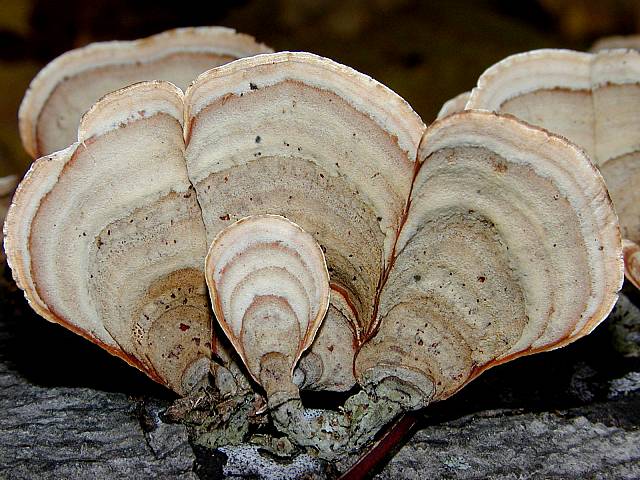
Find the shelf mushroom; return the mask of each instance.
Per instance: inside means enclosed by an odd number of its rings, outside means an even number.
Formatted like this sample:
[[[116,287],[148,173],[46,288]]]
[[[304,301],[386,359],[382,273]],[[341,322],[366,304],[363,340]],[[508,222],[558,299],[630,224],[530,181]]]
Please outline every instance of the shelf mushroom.
[[[467,91],[457,95],[444,103],[437,115],[437,119],[443,118],[452,114],[460,112],[464,110],[470,96],[471,92]]]
[[[622,279],[618,226],[603,182],[584,154],[561,138],[506,117],[483,112],[466,111],[433,123],[425,133],[418,156],[421,165],[413,185],[410,208],[396,247],[398,253],[387,280],[382,287],[376,327],[377,333],[364,345],[356,360],[356,376],[362,385],[374,384],[387,376],[397,376],[401,384],[413,386],[423,405],[447,398],[486,369],[524,355],[558,348],[590,332],[604,319],[614,305]]]
[[[313,237],[284,217],[273,215],[259,215],[244,218],[221,231],[212,243],[205,261],[205,274],[216,318],[242,359],[252,377],[265,387],[269,401],[283,401],[291,389],[298,391],[293,382],[293,371],[302,354],[311,344],[327,312],[329,304],[329,277],[323,253]]]
[[[184,143],[182,135],[182,92],[171,84],[159,82],[137,84],[107,96],[92,107],[84,117],[79,129],[79,141],[64,150],[36,160],[18,188],[6,220],[5,250],[18,286],[24,290],[31,306],[46,319],[60,324],[106,349],[178,393],[185,394],[208,372],[212,346],[211,321],[202,267],[206,251],[204,228],[195,195],[188,179],[183,159]]]
[[[252,37],[224,27],[198,27],[171,30],[139,40],[99,42],[67,52],[51,61],[32,81],[19,110],[19,121],[20,133],[24,147],[33,159],[60,150],[77,140],[77,129],[82,115],[99,99],[104,95],[137,82],[148,80],[168,80],[184,90],[199,74],[211,68],[242,57],[271,52],[270,48],[255,41]]]
[[[559,134],[583,148],[603,175],[619,218],[623,238],[635,243],[640,241],[640,177],[640,52],[631,50],[604,50],[594,54],[563,50],[538,50],[515,55],[507,58],[487,69],[481,76],[465,108],[486,110],[511,114],[529,123]],[[632,269],[627,269],[627,276],[637,284],[639,280]]]
[[[106,96],[88,111],[79,128],[79,143],[36,161],[18,189],[6,222],[8,259],[17,282],[36,311],[106,348],[177,392],[188,396],[225,352],[212,327],[205,277],[216,319],[252,377],[262,385],[273,424],[297,446],[312,448],[328,459],[360,448],[397,415],[449,397],[486,369],[519,356],[556,348],[587,334],[605,318],[615,302],[622,280],[621,243],[618,224],[601,177],[582,151],[564,139],[511,118],[472,110],[449,116],[427,128],[404,100],[372,78],[313,54],[284,52],[241,59],[202,74],[184,93],[168,82],[141,82]],[[346,391],[356,382],[359,386],[337,411],[306,409],[298,388]]]

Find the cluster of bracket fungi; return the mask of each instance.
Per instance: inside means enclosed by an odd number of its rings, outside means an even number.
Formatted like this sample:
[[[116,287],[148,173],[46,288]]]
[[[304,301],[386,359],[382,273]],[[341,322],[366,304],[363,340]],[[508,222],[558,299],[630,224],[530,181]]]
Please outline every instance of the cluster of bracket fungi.
[[[246,440],[251,423],[269,422],[275,429],[262,442],[312,450],[326,460],[364,447],[380,429],[402,413],[448,398],[486,369],[522,356],[561,347],[591,332],[611,311],[623,281],[623,251],[619,223],[602,176],[607,182],[621,222],[629,277],[637,282],[640,213],[633,185],[639,183],[638,107],[640,103],[640,54],[625,49],[595,53],[543,50],[512,57],[488,69],[473,92],[446,104],[440,119],[428,127],[402,98],[370,77],[325,58],[298,52],[273,53],[247,36],[222,27],[174,30],[142,41],[94,44],[56,58],[34,79],[18,114],[23,143],[35,160],[16,191],[5,225],[5,251],[16,281],[35,311],[92,341],[182,396],[172,411],[196,428],[200,441],[213,446]],[[301,400],[300,390],[350,392],[344,404],[333,410],[310,409]]]

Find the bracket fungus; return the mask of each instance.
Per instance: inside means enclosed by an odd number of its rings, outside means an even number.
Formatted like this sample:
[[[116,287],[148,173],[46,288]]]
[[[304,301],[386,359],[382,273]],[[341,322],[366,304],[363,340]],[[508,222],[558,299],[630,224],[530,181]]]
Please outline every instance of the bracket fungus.
[[[205,261],[205,274],[216,318],[245,364],[251,376],[265,388],[269,401],[286,394],[289,386],[296,389],[293,383],[293,371],[304,350],[310,346],[329,306],[329,277],[323,253],[313,237],[285,218],[274,215],[258,215],[244,218],[221,231],[212,243]]]
[[[464,110],[471,94],[470,90],[465,92],[461,93],[445,102],[441,108],[437,115],[437,119],[443,118],[452,114],[460,112]]]
[[[474,110],[451,115],[427,128],[403,99],[373,79],[330,60],[310,54],[284,52],[241,59],[205,72],[184,93],[171,84],[159,81],[139,83],[105,96],[86,113],[79,128],[79,142],[36,161],[18,188],[6,222],[7,255],[16,280],[37,313],[88,338],[184,396],[206,387],[209,370],[228,395],[254,390],[266,396],[266,409],[257,409],[252,415],[269,415],[277,429],[299,447],[314,448],[324,459],[359,449],[397,415],[449,397],[487,368],[521,356],[562,346],[590,332],[611,310],[622,282],[621,243],[618,224],[601,177],[582,151],[562,138],[509,117]],[[351,391],[339,410],[314,410],[305,406],[298,389]],[[219,338],[211,322],[217,322],[233,347]],[[245,366],[234,364],[233,348]]]
[[[69,51],[51,61],[32,81],[19,110],[19,128],[24,147],[34,159],[64,148],[77,140],[77,130],[82,115],[99,99],[107,94],[137,82],[148,80],[167,80],[184,89],[201,73],[211,68],[242,57],[272,52],[270,48],[256,42],[251,36],[223,27],[198,27],[174,29],[136,41],[114,41],[93,43],[84,47]]]
[[[466,105],[467,109],[481,109],[511,114],[524,121],[561,135],[583,148],[602,174],[618,215],[623,238],[635,243],[640,242],[640,182],[640,142],[638,136],[640,121],[640,51],[618,49],[601,51],[597,53],[585,53],[566,50],[538,50],[511,56],[490,67],[481,76]],[[627,276],[637,285],[640,281],[635,270],[627,268]]]

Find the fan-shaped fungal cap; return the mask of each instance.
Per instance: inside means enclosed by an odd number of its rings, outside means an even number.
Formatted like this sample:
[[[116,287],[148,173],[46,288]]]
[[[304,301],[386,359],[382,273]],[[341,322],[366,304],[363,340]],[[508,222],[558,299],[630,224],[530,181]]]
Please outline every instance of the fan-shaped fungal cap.
[[[182,130],[182,93],[172,84],[160,82],[138,84],[105,97],[86,114],[80,127],[80,142],[35,162],[18,188],[7,218],[5,246],[14,277],[34,309],[45,318],[61,324],[94,342],[180,393],[185,393],[207,370],[211,347],[210,320],[205,281],[202,272],[206,247],[203,222],[185,169]]]
[[[483,73],[466,107],[512,114],[527,122],[564,136],[584,149],[602,173],[619,217],[623,237],[637,243],[640,239],[640,190],[636,187],[640,182],[640,140],[638,135],[640,122],[640,52],[628,50],[606,50],[596,54],[583,53],[564,50],[540,50],[512,56],[496,64]]]
[[[106,96],[87,113],[80,128],[80,143],[36,162],[19,188],[7,222],[7,251],[16,278],[37,312],[86,336],[183,394],[205,373],[212,347],[201,340],[212,336],[202,268],[206,266],[213,307],[221,324],[250,371],[267,392],[275,424],[302,446],[357,447],[394,415],[436,399],[446,398],[483,370],[517,356],[558,347],[589,332],[609,312],[621,283],[621,247],[617,223],[601,178],[579,149],[561,138],[508,117],[470,111],[447,117],[428,128],[401,98],[372,79],[326,59],[303,53],[281,53],[238,60],[202,74],[185,93],[164,82],[143,82]],[[342,411],[312,418],[303,409],[294,380],[305,388],[347,389],[352,377],[331,373],[349,367],[356,351],[355,376],[364,389],[349,400]],[[221,372],[217,380],[230,393],[247,389]],[[316,335],[317,342],[296,375],[293,367]],[[326,331],[317,331],[326,312]],[[205,264],[207,244],[212,248]]]
[[[606,316],[614,304],[622,281],[621,249],[618,226],[601,178],[581,151],[564,140],[511,118],[467,110],[434,123],[424,135],[419,154],[422,164],[412,190],[411,205],[397,244],[397,256],[381,294],[376,335],[358,353],[355,372],[360,383],[373,383],[386,376],[402,374],[401,379],[409,383],[423,379],[417,386],[423,390],[424,402],[446,398],[485,369],[518,356],[559,347],[590,332]]]
[[[293,375],[293,370],[303,351],[310,346],[327,311],[329,300],[329,276],[322,251],[311,235],[305,232],[297,225],[283,217],[274,215],[259,215],[241,219],[220,232],[213,241],[206,258],[205,275],[217,320],[254,378],[261,383],[261,371],[265,357],[274,353],[280,354],[286,358],[289,376]]]
[[[331,280],[351,307],[354,314],[356,337],[366,330],[372,316],[375,293],[382,272],[390,257],[410,189],[417,146],[425,125],[403,99],[371,78],[337,63],[311,54],[286,52],[246,58],[223,66],[203,74],[185,94],[187,113],[187,167],[200,203],[209,241],[224,227],[245,216],[268,213],[283,215],[313,235],[325,253]]]
[[[312,54],[284,53],[255,57],[210,71],[198,78],[183,101],[180,90],[163,82],[144,82],[108,95],[89,110],[79,129],[81,143],[36,162],[19,189],[8,226],[13,273],[37,312],[93,340],[179,392],[187,389],[167,372],[183,373],[184,368],[166,365],[165,373],[146,351],[152,345],[158,349],[167,343],[141,339],[160,311],[143,312],[140,323],[133,305],[143,294],[154,295],[153,305],[172,311],[175,292],[168,293],[171,303],[164,298],[164,276],[179,269],[194,269],[189,291],[203,300],[199,260],[206,252],[203,218],[209,243],[231,221],[253,214],[278,213],[298,221],[323,247],[329,267],[334,294],[330,318],[338,320],[340,338],[352,335],[339,357],[323,360],[323,368],[307,378],[329,386],[328,371],[348,363],[370,322],[377,285],[391,253],[411,184],[417,146],[425,125],[401,98],[369,77]],[[130,236],[138,248],[125,248],[129,240],[117,238],[107,249],[106,240],[120,235]],[[176,355],[171,351],[158,354],[177,363],[176,357],[193,359],[190,354]],[[350,375],[336,377],[335,388],[346,388]],[[156,202],[163,203],[150,215],[142,214]],[[189,238],[182,238],[184,224],[191,223]],[[193,333],[193,327],[180,320],[177,326]],[[160,224],[147,225],[156,214]],[[206,311],[204,301],[194,312]],[[156,270],[162,257],[163,274]],[[204,312],[197,324],[206,325]],[[181,121],[187,119],[184,137]],[[192,342],[201,341],[202,335],[195,335]],[[179,342],[177,351],[188,350]],[[207,352],[212,346],[199,343]],[[333,335],[326,336],[330,348]],[[160,286],[152,287],[157,276]]]
[[[33,80],[20,108],[19,116],[20,132],[25,150],[35,158],[64,148],[77,140],[76,132],[81,117],[93,103],[106,94],[143,80],[168,80],[183,89],[205,70],[241,57],[270,52],[269,48],[256,42],[252,37],[221,27],[198,27],[172,30],[137,41],[116,41],[95,43],[66,53],[50,62]]]
[[[450,115],[464,110],[467,103],[471,94],[471,90],[460,94],[452,98],[443,104],[437,116],[437,119],[440,119]]]
[[[534,51],[513,55],[495,64],[482,74],[467,103],[468,109],[480,109],[512,114],[525,121],[562,135],[579,145],[593,158],[595,151],[593,126],[595,121],[591,96],[591,67],[593,55],[569,50],[547,50]]]

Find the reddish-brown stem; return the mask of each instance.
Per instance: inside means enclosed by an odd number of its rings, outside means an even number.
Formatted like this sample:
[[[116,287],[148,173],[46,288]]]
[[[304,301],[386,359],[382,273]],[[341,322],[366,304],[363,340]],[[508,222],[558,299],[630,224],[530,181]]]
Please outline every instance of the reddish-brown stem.
[[[388,429],[373,447],[366,452],[362,457],[341,476],[339,480],[360,480],[366,478],[372,471],[392,450],[398,443],[403,438],[413,429],[417,422],[417,416],[415,412],[409,412],[402,415],[399,420]]]

